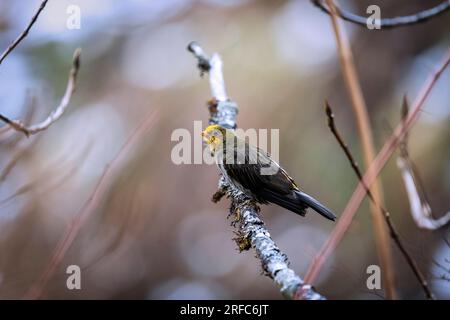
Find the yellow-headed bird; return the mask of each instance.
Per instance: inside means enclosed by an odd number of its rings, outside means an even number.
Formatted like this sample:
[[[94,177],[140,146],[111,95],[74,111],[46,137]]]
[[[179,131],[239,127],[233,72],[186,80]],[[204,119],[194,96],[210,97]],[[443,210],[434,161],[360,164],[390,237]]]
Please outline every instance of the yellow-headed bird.
[[[300,215],[304,216],[308,207],[313,209],[326,218],[334,221],[336,217],[329,209],[312,197],[302,192],[295,183],[293,179],[272,159],[268,153],[256,147],[249,144],[244,140],[236,136],[233,130],[226,129],[219,125],[209,125],[202,133],[203,139],[209,146],[212,154],[215,158],[217,164],[226,180],[235,187],[258,202],[263,204],[272,203],[276,204]]]

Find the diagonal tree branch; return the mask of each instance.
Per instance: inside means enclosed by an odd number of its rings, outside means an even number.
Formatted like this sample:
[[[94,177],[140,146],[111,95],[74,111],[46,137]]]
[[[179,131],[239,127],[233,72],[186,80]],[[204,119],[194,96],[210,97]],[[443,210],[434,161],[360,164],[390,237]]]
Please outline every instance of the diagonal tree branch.
[[[56,247],[48,264],[38,279],[29,289],[23,298],[30,299],[39,299],[43,294],[47,284],[50,280],[62,262],[65,256],[77,237],[82,227],[95,211],[100,204],[101,199],[110,185],[119,168],[123,163],[130,150],[153,126],[158,115],[157,111],[151,110],[127,139],[110,163],[106,165],[104,170],[90,196],[65,230]]]
[[[240,191],[233,188],[222,177],[219,181],[219,190],[213,197],[213,201],[217,201],[225,195],[231,199],[230,213],[240,217],[234,224],[238,226],[236,241],[241,251],[248,250],[253,246],[257,256],[260,260],[264,271],[278,285],[283,296],[288,299],[294,299],[299,298],[309,300],[319,300],[324,298],[302,280],[288,265],[288,258],[278,247],[272,239],[259,214],[259,208],[254,201],[246,196]],[[215,53],[210,59],[196,42],[191,42],[187,48],[197,59],[201,74],[208,72],[211,90],[214,100],[209,103],[210,117],[210,122],[232,129],[236,128],[237,104],[227,98],[223,78],[221,58]],[[296,297],[297,291],[301,293]]]
[[[417,120],[420,114],[421,109],[424,103],[429,96],[436,83],[444,71],[450,63],[450,50],[445,53],[442,61],[437,65],[436,70],[432,72],[422,88],[407,118],[398,125],[391,136],[385,143],[372,164],[364,175],[362,181],[358,185],[347,204],[336,226],[332,232],[329,238],[319,251],[309,268],[310,280],[313,281],[319,274],[325,262],[343,238],[346,232],[350,226],[353,218],[362,202],[366,194],[366,190],[365,186],[371,186],[378,176],[394,152],[401,142],[406,133],[410,130]]]
[[[420,284],[425,294],[428,299],[435,299],[434,295],[429,287],[426,279],[420,270],[416,262],[406,248],[395,226],[392,221],[390,213],[380,204],[376,202],[370,190],[365,184],[363,180],[363,176],[356,161],[353,156],[350,150],[337,129],[334,120],[334,114],[328,102],[326,102],[326,113],[328,120],[328,126],[347,157],[355,173],[363,185],[370,200],[377,206],[383,214],[392,238],[404,257]]]
[[[24,30],[7,48],[1,55],[0,58],[0,65],[6,57],[13,51],[22,40],[26,37],[41,13],[45,7],[48,1],[49,0],[43,0],[40,5],[38,9],[27,26]]]
[[[398,27],[411,25],[425,22],[450,10],[450,1],[446,0],[434,7],[411,15],[380,19],[380,25],[382,29],[385,29]],[[360,16],[347,11],[335,6],[339,17],[346,21],[356,24],[360,26],[367,27],[367,17]],[[310,0],[314,5],[327,14],[331,13],[329,6],[326,5],[323,0]]]
[[[375,150],[372,131],[366,104],[356,69],[350,44],[344,29],[337,17],[337,13],[335,9],[335,5],[333,0],[327,0],[327,4],[331,9],[331,21],[336,41],[338,54],[344,80],[355,118],[363,152],[364,163],[366,168],[370,166],[375,157]],[[371,203],[370,210],[378,260],[383,271],[382,276],[382,281],[385,288],[387,299],[396,299],[395,280],[392,259],[391,248],[389,244],[389,238],[388,231],[383,220],[383,215],[379,208]],[[376,203],[382,203],[382,190],[379,182],[375,181],[374,185],[370,188]],[[306,279],[308,282],[308,275]]]

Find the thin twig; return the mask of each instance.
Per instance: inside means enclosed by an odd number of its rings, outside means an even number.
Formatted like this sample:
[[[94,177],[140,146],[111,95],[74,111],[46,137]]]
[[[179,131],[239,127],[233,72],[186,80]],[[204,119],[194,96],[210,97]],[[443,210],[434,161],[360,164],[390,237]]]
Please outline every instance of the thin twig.
[[[346,155],[355,173],[365,188],[368,196],[370,199],[382,212],[384,216],[392,238],[401,252],[423,289],[425,294],[428,299],[435,299],[435,297],[428,285],[426,279],[420,270],[416,262],[406,248],[403,243],[398,232],[391,219],[390,213],[380,204],[376,202],[371,192],[363,182],[363,176],[356,161],[347,145],[338,131],[335,125],[333,112],[328,102],[326,102],[326,113],[328,121],[328,125],[331,131]]]
[[[10,125],[5,125],[0,128],[0,143],[12,150],[22,139],[25,135],[15,135],[11,134],[5,135],[10,131],[15,131]],[[36,110],[36,97],[32,95],[30,99],[26,99],[24,107],[21,108],[26,110],[23,120],[24,126],[29,126],[32,122],[33,117]],[[12,140],[8,138],[13,137]]]
[[[38,9],[25,29],[8,47],[1,55],[0,58],[0,65],[3,61],[16,47],[28,34],[30,30],[47,4],[48,0],[43,0],[40,5]]]
[[[448,212],[439,218],[435,219],[432,216],[431,208],[428,202],[424,201],[418,190],[415,175],[409,159],[402,156],[399,156],[397,160],[397,166],[400,170],[405,187],[407,192],[412,216],[418,227],[427,230],[435,230],[447,225],[450,221],[450,212]]]
[[[380,26],[382,29],[386,29],[416,24],[425,22],[432,18],[436,17],[446,12],[450,9],[450,0],[446,0],[434,7],[411,15],[406,16],[402,16],[391,18],[384,18],[379,20]],[[367,27],[367,17],[360,16],[344,10],[336,6],[336,9],[339,17],[346,21],[356,24],[360,26]],[[325,13],[330,14],[329,7],[325,4],[323,0],[311,0],[311,2]]]
[[[436,219],[433,218],[430,203],[426,195],[425,189],[417,169],[409,154],[408,147],[408,135],[406,134],[399,145],[400,153],[399,157],[397,159],[397,167],[399,168],[406,190],[411,210],[411,214],[418,227],[427,230],[435,230],[444,226],[450,222],[450,212]],[[405,97],[402,109],[402,121],[406,120],[408,115],[409,109],[407,100]]]
[[[351,104],[356,120],[358,131],[362,146],[365,167],[368,168],[375,158],[375,151],[372,132],[366,105],[359,79],[357,73],[349,41],[346,36],[345,31],[342,27],[338,19],[333,0],[327,0],[328,5],[331,9],[331,20],[337,45],[337,49],[344,79]],[[373,223],[373,227],[378,258],[383,271],[382,276],[383,284],[385,288],[387,299],[396,299],[395,281],[389,237],[387,229],[383,220],[383,215],[379,208],[371,203],[370,208]],[[382,204],[382,194],[380,185],[377,180],[371,189],[375,202]]]
[[[126,141],[116,155],[105,168],[97,184],[88,199],[72,221],[67,227],[63,235],[59,241],[53,253],[50,261],[35,284],[31,287],[25,295],[25,299],[37,299],[41,297],[47,284],[63,260],[65,255],[75,240],[81,228],[97,208],[103,195],[109,186],[117,170],[132,147],[152,127],[157,115],[153,109],[147,115],[143,121],[134,131]]]
[[[63,115],[68,106],[76,87],[76,82],[78,73],[80,66],[80,59],[81,49],[79,48],[74,51],[72,66],[69,75],[69,77],[65,93],[58,107],[50,113],[48,117],[43,121],[37,124],[27,127],[21,122],[16,120],[12,120],[0,114],[0,120],[6,123],[14,129],[25,134],[27,136],[29,136],[45,130],[51,126],[55,122]]]
[[[222,177],[219,181],[219,191],[214,195],[213,200],[217,201],[225,195],[230,198],[232,203],[230,213],[240,218],[232,225],[238,225],[237,238],[235,239],[241,251],[248,250],[253,246],[265,272],[280,288],[281,293],[288,299],[302,298],[308,300],[325,299],[322,295],[318,294],[311,286],[306,284],[288,265],[288,258],[278,247],[272,239],[259,214],[259,208],[254,200],[244,195],[241,191],[234,188]],[[236,128],[237,105],[226,97],[222,71],[222,62],[218,54],[214,54],[210,59],[196,42],[192,42],[188,47],[197,59],[201,74],[209,72],[211,90],[214,100],[210,104],[210,122],[232,129]],[[297,291],[301,294],[296,296]]]
[[[445,55],[443,60],[431,74],[424,85],[415,102],[406,120],[400,123],[386,142],[372,164],[365,173],[362,180],[358,185],[347,204],[336,226],[328,239],[316,256],[308,271],[311,279],[316,279],[324,264],[343,238],[351,223],[366,194],[366,186],[371,186],[378,176],[402,140],[405,134],[410,130],[417,120],[421,109],[424,103],[429,96],[436,83],[446,68],[450,63],[450,49]]]

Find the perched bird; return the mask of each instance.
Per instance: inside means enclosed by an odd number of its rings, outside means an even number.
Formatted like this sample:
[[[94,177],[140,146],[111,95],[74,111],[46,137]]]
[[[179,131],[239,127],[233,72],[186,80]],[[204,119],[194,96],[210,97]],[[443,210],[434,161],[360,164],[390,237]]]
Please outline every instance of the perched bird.
[[[209,125],[202,133],[203,139],[210,148],[211,153],[215,158],[217,164],[222,174],[227,180],[232,185],[261,204],[273,203],[278,205],[304,217],[308,206],[326,218],[334,221],[336,217],[329,209],[312,197],[302,192],[285,170],[274,161],[267,152],[249,144],[243,139],[237,137],[233,130],[227,129],[219,125]]]

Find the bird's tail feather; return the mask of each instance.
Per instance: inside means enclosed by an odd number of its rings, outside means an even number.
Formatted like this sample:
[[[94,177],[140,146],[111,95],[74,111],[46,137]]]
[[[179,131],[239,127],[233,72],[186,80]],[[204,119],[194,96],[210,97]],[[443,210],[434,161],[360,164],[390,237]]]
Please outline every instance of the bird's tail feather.
[[[262,192],[265,199],[270,202],[278,205],[284,208],[305,217],[307,207],[304,203],[298,200],[294,194],[290,195],[281,195],[277,193],[270,190],[265,190]]]
[[[312,197],[300,191],[294,191],[291,195],[281,194],[266,189],[261,192],[264,199],[270,202],[278,205],[284,208],[305,217],[307,207],[309,207],[328,219],[333,221],[337,218],[331,211],[315,199]]]
[[[318,201],[312,197],[300,191],[295,191],[295,196],[296,194],[297,199],[304,203],[309,207],[313,209],[320,214],[326,218],[330,220],[335,221],[336,217],[334,213],[329,209],[323,205]]]

